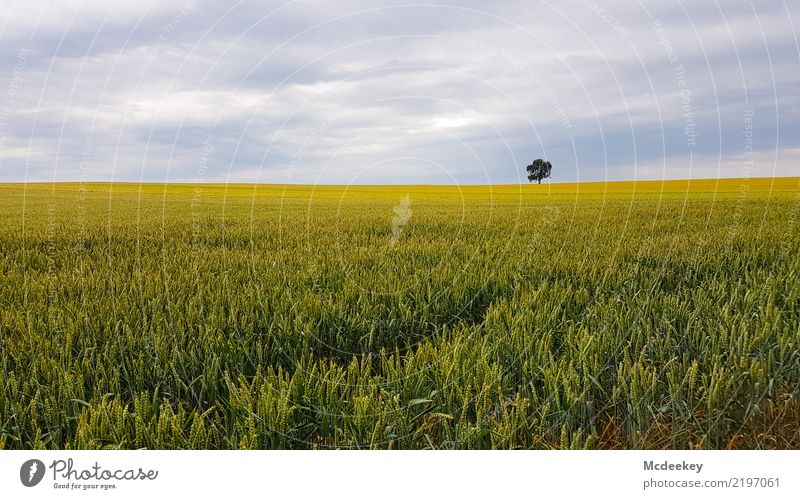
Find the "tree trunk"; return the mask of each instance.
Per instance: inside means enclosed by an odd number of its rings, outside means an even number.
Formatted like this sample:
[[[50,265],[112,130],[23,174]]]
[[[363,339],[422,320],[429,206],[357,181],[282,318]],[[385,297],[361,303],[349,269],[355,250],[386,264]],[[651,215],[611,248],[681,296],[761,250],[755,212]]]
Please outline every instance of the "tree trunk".
[[[538,184],[541,184],[541,179],[538,179]]]

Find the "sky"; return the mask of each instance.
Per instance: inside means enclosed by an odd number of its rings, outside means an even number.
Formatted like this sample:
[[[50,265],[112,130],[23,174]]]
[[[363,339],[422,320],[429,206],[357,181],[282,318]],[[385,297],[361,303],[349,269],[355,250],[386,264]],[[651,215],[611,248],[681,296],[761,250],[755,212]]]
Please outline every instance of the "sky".
[[[543,157],[553,164],[552,182],[687,178],[800,176],[800,1],[722,2],[608,0],[415,3],[379,1],[77,1],[1,0],[0,54],[0,182],[33,181],[234,182],[328,184],[477,184],[526,182],[525,165]]]

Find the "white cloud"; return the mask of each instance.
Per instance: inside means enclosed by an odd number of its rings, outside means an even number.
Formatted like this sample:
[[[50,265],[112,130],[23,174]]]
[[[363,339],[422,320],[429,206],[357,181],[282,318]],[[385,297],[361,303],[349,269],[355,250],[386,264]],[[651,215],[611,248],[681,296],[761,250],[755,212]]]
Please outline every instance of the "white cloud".
[[[800,148],[798,52],[788,16],[796,17],[799,7],[779,5],[665,4],[650,2],[640,8],[619,0],[598,0],[571,4],[510,2],[493,5],[466,0],[451,6],[404,6],[391,2],[365,5],[357,1],[219,5],[199,0],[180,3],[72,2],[13,4],[0,33],[0,52],[12,62],[24,54],[24,67],[0,71],[0,180],[73,178],[88,140],[94,144],[90,178],[193,180],[205,138],[214,136],[216,143],[207,178],[283,181],[368,182],[380,181],[507,182],[519,180],[518,166],[543,155],[556,164],[554,174],[562,180],[660,174],[663,163],[682,164],[692,151],[695,166],[670,168],[670,176],[728,175],[741,151],[742,112],[754,111],[754,157],[778,156],[776,172],[794,172],[792,151]],[[682,131],[690,118],[698,133],[697,145],[689,147]],[[398,160],[391,170],[363,168]]]

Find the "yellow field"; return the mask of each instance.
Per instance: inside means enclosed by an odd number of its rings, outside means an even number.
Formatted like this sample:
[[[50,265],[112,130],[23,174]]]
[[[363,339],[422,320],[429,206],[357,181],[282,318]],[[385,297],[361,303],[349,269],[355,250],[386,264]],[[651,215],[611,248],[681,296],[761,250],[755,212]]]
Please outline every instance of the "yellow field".
[[[11,448],[790,448],[800,448],[800,178],[785,178],[483,186],[329,186],[218,184],[0,184],[0,447]]]
[[[596,195],[624,195],[633,196],[637,194],[654,193],[669,195],[708,193],[726,195],[750,192],[800,192],[800,177],[746,178],[648,181],[584,182],[576,183],[485,185],[454,186],[422,185],[389,185],[373,186],[357,185],[351,186],[271,184],[223,184],[207,183],[203,184],[119,183],[55,183],[0,184],[0,189],[16,192],[20,189],[29,192],[55,190],[61,192],[81,191],[99,193],[115,192],[122,194],[134,193],[151,194],[167,193],[171,195],[196,195],[198,191],[207,196],[231,196],[239,197],[266,196],[307,197],[311,196],[330,197],[395,197],[398,192],[412,192],[421,196],[440,197],[463,197],[467,199],[478,197],[496,196],[505,200],[510,199],[546,196],[575,196],[583,194]]]

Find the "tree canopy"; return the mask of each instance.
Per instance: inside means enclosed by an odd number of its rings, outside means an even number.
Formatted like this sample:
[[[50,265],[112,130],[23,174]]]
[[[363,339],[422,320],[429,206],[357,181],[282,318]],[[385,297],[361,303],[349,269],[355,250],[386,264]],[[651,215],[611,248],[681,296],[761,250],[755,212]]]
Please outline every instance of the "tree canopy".
[[[551,163],[540,158],[535,160],[531,164],[527,166],[528,178],[530,182],[536,181],[540,184],[542,180],[551,176],[552,167]]]

